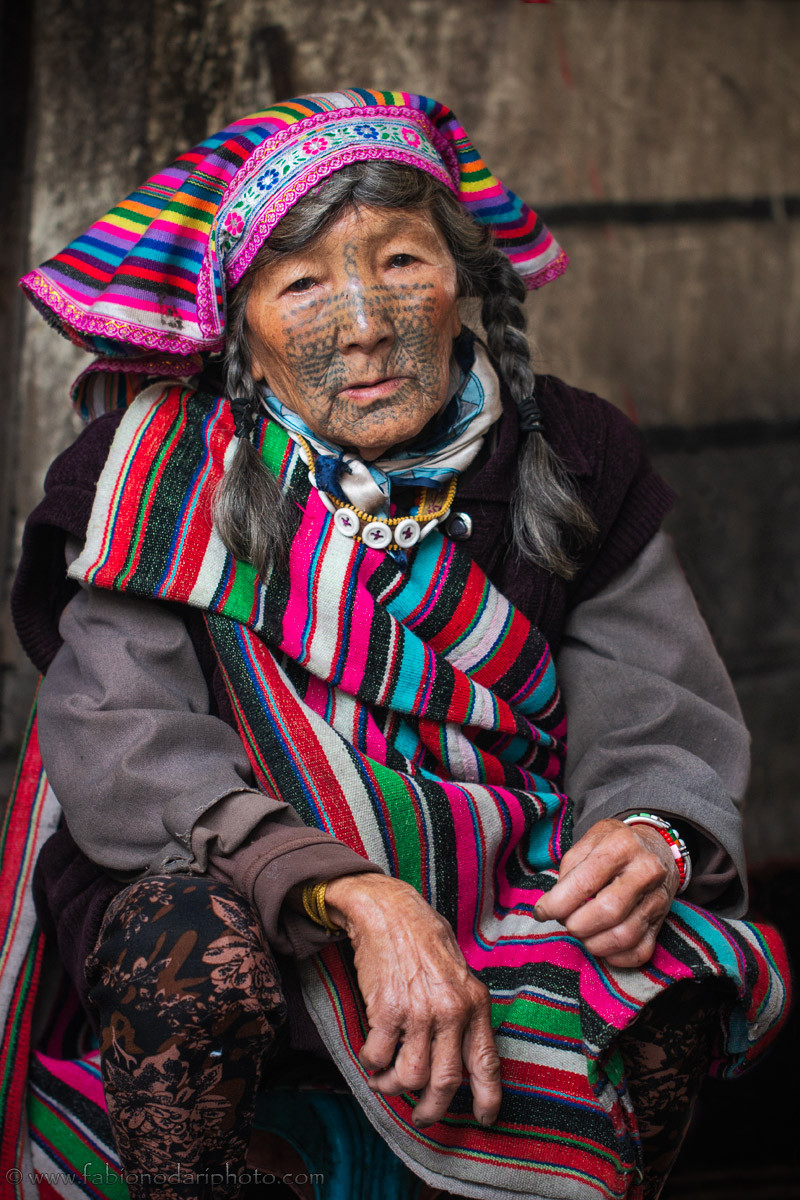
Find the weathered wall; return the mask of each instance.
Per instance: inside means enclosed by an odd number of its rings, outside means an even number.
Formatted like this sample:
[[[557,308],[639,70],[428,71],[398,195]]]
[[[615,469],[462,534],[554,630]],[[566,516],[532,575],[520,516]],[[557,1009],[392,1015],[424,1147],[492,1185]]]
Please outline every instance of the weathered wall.
[[[573,259],[566,277],[529,300],[531,325],[539,365],[615,400],[649,429],[660,466],[684,494],[673,528],[692,580],[730,667],[757,739],[748,833],[756,859],[800,850],[800,826],[793,810],[798,789],[796,696],[800,682],[800,619],[797,612],[800,506],[798,493],[800,257],[800,5],[779,0],[559,0],[547,6],[513,0],[347,0],[178,0],[168,5],[155,0],[34,0],[18,22],[1,87],[28,95],[26,138],[15,148],[19,204],[4,214],[9,250],[0,264],[6,281],[25,263],[44,259],[168,157],[238,115],[294,93],[357,84],[419,91],[450,102],[491,166],[545,214]],[[64,392],[84,357],[18,306],[6,289],[9,316],[0,345],[10,371],[1,399],[8,520],[3,561],[10,572],[24,515],[37,500],[46,463],[76,432]],[[3,617],[4,743],[6,753],[16,740],[33,681]]]

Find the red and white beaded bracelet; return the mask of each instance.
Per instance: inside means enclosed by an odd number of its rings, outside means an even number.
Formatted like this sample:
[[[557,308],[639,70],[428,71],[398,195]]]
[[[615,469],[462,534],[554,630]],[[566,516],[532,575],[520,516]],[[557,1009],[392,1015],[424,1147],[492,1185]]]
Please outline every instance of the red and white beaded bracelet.
[[[673,826],[666,820],[658,815],[646,812],[639,812],[623,818],[623,823],[630,825],[643,824],[656,829],[668,844],[675,859],[679,874],[680,883],[678,894],[683,893],[687,888],[691,880],[692,870],[690,853],[684,840]]]

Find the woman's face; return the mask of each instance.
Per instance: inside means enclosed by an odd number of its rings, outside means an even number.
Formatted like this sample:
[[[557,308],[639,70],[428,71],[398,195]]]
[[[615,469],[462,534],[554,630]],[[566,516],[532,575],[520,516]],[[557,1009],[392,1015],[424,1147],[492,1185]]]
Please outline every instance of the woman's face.
[[[353,449],[369,461],[417,435],[448,400],[452,341],[460,330],[455,262],[431,217],[414,210],[363,209],[347,211],[306,249],[290,254],[258,273],[247,302],[246,317],[255,379],[264,380],[283,403],[298,413],[314,433],[332,442]]]

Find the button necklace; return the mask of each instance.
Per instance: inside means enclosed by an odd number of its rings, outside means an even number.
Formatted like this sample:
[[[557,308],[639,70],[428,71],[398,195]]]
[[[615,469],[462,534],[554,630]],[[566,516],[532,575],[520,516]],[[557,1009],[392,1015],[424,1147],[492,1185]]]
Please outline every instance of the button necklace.
[[[419,512],[416,517],[378,518],[359,509],[354,505],[340,500],[317,487],[312,448],[301,434],[295,433],[301,449],[301,456],[308,469],[309,482],[317,491],[324,505],[332,515],[334,525],[338,532],[349,539],[362,542],[370,547],[383,550],[393,549],[408,550],[421,540],[449,516],[457,487],[457,477],[451,480],[443,501],[435,510],[429,513]],[[420,507],[424,507],[424,498]]]

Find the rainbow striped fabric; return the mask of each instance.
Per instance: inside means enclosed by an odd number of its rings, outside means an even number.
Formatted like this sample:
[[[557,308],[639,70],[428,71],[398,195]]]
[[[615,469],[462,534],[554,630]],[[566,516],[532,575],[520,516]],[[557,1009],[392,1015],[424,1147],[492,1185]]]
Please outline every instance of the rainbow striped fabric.
[[[38,851],[57,826],[62,811],[43,771],[34,716],[30,722],[0,840],[0,1165],[0,1200],[127,1200],[129,1192],[121,1177],[100,1076],[99,1051],[92,1045],[77,994],[59,967],[61,984],[51,992],[54,975],[48,971],[44,997],[38,995],[42,979],[45,943],[37,924],[30,881]],[[32,1041],[35,1005],[39,1044]]]
[[[570,838],[571,804],[559,790],[565,751],[565,719],[549,650],[540,633],[496,591],[467,555],[437,532],[421,544],[406,574],[391,558],[338,535],[287,433],[262,418],[253,436],[268,466],[291,491],[300,515],[287,566],[261,582],[250,565],[232,560],[212,528],[210,500],[232,446],[233,419],[227,402],[175,386],[145,391],[127,409],[100,481],[85,550],[70,572],[94,585],[203,608],[244,744],[263,790],[293,804],[308,824],[319,826],[414,886],[451,922],[467,961],[490,988],[505,1091],[499,1121],[487,1130],[473,1121],[469,1090],[462,1086],[445,1118],[424,1132],[413,1128],[413,1098],[373,1095],[357,1058],[367,1022],[349,951],[337,944],[302,965],[305,996],[323,1037],[368,1117],[396,1153],[429,1183],[470,1197],[637,1197],[638,1136],[614,1040],[648,1001],[679,979],[727,976],[739,996],[716,1070],[732,1075],[773,1037],[785,1008],[785,957],[775,934],[743,922],[721,920],[681,901],[674,904],[651,961],[641,970],[617,970],[595,959],[559,925],[534,921],[532,905],[556,880],[556,865]]]
[[[136,369],[150,375],[187,369],[186,358],[223,348],[226,290],[236,283],[279,218],[314,186],[348,163],[378,159],[406,163],[441,179],[458,197],[477,222],[490,225],[498,243],[531,289],[563,273],[568,259],[539,217],[489,171],[448,106],[411,93],[355,90],[293,99],[240,119],[186,153],[151,178],[45,264],[22,278],[22,286],[45,317],[80,346],[113,359],[146,358]]]

